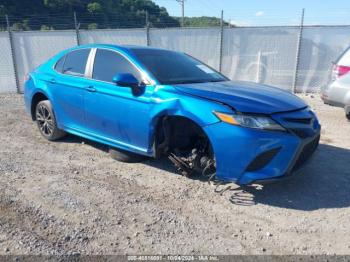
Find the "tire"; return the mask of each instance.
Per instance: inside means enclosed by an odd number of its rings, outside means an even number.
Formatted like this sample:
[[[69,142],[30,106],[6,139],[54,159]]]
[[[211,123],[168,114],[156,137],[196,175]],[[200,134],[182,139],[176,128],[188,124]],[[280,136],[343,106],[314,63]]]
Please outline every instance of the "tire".
[[[35,118],[40,132],[43,137],[50,141],[54,141],[59,139],[65,136],[67,134],[62,130],[60,130],[57,126],[56,118],[55,117],[52,106],[49,100],[43,100],[38,103],[35,110]]]
[[[109,153],[112,158],[120,162],[129,163],[137,163],[141,162],[147,158],[145,156],[129,152],[119,149],[113,148],[109,148]]]
[[[350,111],[347,115],[346,113],[346,118],[347,118],[349,122],[350,120]]]

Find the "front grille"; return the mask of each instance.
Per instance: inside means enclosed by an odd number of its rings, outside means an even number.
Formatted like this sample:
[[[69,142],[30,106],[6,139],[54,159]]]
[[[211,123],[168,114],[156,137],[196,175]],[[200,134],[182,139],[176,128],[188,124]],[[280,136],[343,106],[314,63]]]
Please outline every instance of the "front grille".
[[[282,115],[276,115],[275,118],[277,122],[278,122],[291,133],[297,136],[302,139],[305,139],[314,136],[316,131],[318,127],[318,122],[314,115],[307,110],[301,110],[301,111],[289,113],[286,113]]]
[[[311,117],[307,118],[284,118],[283,126],[287,128],[287,130],[288,130],[300,138],[303,139],[314,136],[315,132],[315,128],[317,127],[317,122],[314,117]]]
[[[309,159],[316,149],[319,143],[320,135],[319,135],[312,140],[312,141],[305,145],[300,154],[299,155],[298,159],[296,161],[292,170],[292,172],[297,170]]]
[[[284,117],[285,121],[294,123],[307,124],[311,124],[313,118],[285,118]]]
[[[289,130],[293,133],[299,137],[303,139],[313,135],[314,134],[311,130],[307,129],[290,128]]]

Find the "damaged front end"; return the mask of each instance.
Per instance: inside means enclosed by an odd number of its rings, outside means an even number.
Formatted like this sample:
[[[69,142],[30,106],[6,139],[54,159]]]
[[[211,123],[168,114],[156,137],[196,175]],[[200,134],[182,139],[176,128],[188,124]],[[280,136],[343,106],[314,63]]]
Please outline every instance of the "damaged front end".
[[[167,116],[162,119],[158,137],[158,145],[157,150],[161,155],[166,156],[170,160],[181,175],[188,177],[198,175],[202,175],[210,180],[216,177],[216,164],[214,154],[209,139],[201,128],[196,124],[187,118],[176,116]]]

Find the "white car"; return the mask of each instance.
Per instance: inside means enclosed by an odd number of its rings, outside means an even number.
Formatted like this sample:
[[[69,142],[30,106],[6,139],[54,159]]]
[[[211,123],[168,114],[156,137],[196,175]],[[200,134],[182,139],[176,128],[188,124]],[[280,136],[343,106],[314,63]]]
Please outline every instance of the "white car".
[[[350,120],[350,47],[348,47],[335,62],[333,67],[331,83],[322,90],[321,97],[324,102],[328,104],[336,106],[343,107],[345,110],[346,117]]]

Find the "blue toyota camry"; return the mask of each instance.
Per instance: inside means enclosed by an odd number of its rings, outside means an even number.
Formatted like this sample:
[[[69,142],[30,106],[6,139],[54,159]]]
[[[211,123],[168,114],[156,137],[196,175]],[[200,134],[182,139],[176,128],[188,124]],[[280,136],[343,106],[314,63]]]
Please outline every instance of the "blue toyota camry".
[[[316,116],[306,104],[296,96],[280,89],[260,84],[230,81],[223,75],[187,54],[161,49],[132,46],[98,45],[78,46],[61,52],[28,74],[25,84],[25,99],[26,109],[38,126],[40,132],[47,140],[56,140],[69,133],[102,143],[109,146],[111,155],[121,161],[131,162],[138,161],[145,157],[168,157],[181,174],[188,176],[199,173],[209,178],[240,184],[269,181],[282,178],[296,173],[310,157],[318,146],[320,135],[320,125]]]

